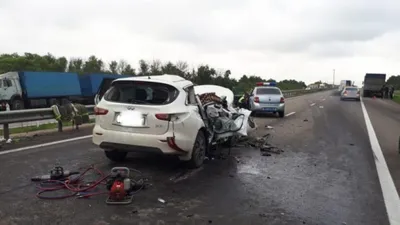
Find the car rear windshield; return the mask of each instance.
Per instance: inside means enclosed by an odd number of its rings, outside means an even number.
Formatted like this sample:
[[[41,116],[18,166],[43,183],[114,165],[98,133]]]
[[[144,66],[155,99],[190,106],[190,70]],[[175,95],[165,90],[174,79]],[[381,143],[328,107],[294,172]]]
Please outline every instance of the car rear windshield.
[[[256,94],[259,95],[267,94],[280,95],[281,93],[279,89],[275,88],[257,88],[256,90]]]
[[[166,84],[150,82],[132,81],[117,81],[112,84],[109,90],[105,94],[104,99],[108,101],[114,102],[135,104],[156,105],[163,105],[168,104],[174,101],[177,97],[179,93],[177,89],[172,86]]]
[[[351,91],[358,91],[358,88],[346,88],[346,90]]]

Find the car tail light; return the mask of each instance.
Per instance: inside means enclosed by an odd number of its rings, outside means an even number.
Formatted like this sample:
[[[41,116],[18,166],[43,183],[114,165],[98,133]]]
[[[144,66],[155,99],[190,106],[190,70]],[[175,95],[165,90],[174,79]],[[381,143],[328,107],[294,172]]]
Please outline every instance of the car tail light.
[[[285,101],[284,97],[282,97],[281,96],[280,103],[284,103]]]
[[[97,115],[105,115],[109,112],[107,111],[109,110],[98,107],[94,107],[94,114]]]
[[[255,96],[257,97],[254,97],[254,101],[255,103],[259,103],[260,101],[259,102],[259,97]]]
[[[360,91],[357,91],[357,95],[360,95]]]
[[[347,95],[347,91],[344,91],[344,95]]]
[[[171,115],[169,114],[161,113],[157,113],[159,114],[155,114],[155,116],[157,119],[162,120],[169,121],[171,119]]]
[[[179,147],[178,147],[175,141],[175,137],[167,137],[167,140],[168,146],[175,150],[185,152]]]

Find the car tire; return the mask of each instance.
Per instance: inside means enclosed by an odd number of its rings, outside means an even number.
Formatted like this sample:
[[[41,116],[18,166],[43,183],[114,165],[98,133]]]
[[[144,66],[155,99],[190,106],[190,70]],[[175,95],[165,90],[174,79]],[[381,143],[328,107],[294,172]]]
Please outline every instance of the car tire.
[[[13,110],[21,110],[25,109],[24,104],[25,103],[21,100],[19,99],[14,99],[11,104],[10,108]]]
[[[114,151],[105,151],[105,153],[106,157],[112,161],[116,162],[120,162],[124,161],[127,155],[127,152],[118,151],[112,150]]]
[[[206,145],[206,139],[204,134],[203,131],[199,131],[196,138],[191,154],[191,158],[188,162],[188,167],[192,169],[198,168],[202,166],[204,162],[205,158],[206,150],[207,143]]]
[[[279,111],[281,112],[278,112],[280,118],[283,118],[285,116],[285,112],[283,111]]]
[[[256,126],[256,124],[255,124],[253,116],[249,116],[248,119],[248,123],[251,128],[255,128]]]

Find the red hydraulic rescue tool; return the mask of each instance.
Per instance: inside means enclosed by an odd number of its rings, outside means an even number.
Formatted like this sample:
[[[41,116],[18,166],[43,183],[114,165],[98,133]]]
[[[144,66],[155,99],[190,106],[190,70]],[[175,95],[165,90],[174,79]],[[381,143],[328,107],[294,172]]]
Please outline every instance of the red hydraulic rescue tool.
[[[130,178],[129,177],[129,168],[125,167],[114,167],[111,171],[110,178],[107,183],[107,188],[110,192],[108,197],[106,201],[107,204],[130,204],[133,200],[133,195],[129,194],[132,189],[132,183]]]

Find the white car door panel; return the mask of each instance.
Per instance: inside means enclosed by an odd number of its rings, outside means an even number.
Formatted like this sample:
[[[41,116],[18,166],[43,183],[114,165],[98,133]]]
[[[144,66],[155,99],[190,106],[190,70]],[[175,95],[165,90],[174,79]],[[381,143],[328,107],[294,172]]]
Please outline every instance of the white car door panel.
[[[191,105],[187,106],[188,110],[186,114],[181,114],[177,120],[173,122],[173,129],[175,137],[175,141],[178,147],[186,151],[191,151],[193,147],[198,131],[203,127],[204,127],[204,123],[199,113],[199,108],[195,105]]]

